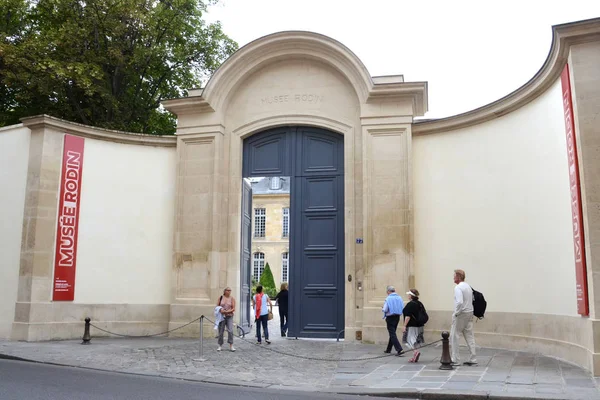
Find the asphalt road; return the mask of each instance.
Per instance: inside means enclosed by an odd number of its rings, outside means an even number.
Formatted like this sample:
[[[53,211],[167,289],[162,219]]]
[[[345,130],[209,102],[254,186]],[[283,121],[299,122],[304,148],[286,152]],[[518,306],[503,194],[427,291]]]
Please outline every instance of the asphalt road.
[[[35,400],[62,399],[66,400],[83,399],[89,400],[122,399],[134,400],[167,399],[228,399],[259,400],[281,399],[285,400],[332,399],[356,399],[360,397],[261,389],[237,387],[200,383],[170,379],[97,371],[93,370],[0,359],[0,400]]]

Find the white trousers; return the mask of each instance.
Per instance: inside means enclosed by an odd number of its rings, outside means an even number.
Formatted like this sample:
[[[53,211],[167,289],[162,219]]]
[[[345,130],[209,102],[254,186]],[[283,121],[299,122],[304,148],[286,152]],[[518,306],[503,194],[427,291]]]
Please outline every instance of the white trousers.
[[[460,335],[464,336],[466,342],[470,353],[469,362],[476,362],[476,356],[475,343],[473,331],[473,315],[472,311],[467,313],[463,313],[453,316],[450,338],[451,354],[452,362],[456,363],[460,362],[459,345]]]

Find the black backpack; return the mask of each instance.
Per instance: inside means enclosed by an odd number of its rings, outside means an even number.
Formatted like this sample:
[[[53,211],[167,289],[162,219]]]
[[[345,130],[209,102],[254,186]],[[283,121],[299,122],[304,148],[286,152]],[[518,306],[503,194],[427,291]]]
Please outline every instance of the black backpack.
[[[420,326],[424,326],[428,321],[429,317],[424,306],[421,302],[418,302],[419,308],[419,309],[416,316],[416,321],[419,327]]]
[[[485,310],[486,312],[487,303],[484,296],[481,292],[477,291],[474,289],[472,289],[473,297],[473,305],[474,313],[473,311],[474,316],[478,318],[478,319],[482,319],[484,318]]]

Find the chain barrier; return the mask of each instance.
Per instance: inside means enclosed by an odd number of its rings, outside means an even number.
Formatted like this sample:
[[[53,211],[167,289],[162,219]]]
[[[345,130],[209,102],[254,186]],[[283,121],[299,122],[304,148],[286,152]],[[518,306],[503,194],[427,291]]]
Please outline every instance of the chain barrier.
[[[375,356],[356,359],[357,358],[349,359],[345,359],[339,358],[334,359],[315,357],[306,356],[288,353],[280,351],[272,347],[268,346],[264,346],[260,345],[254,341],[247,340],[247,339],[232,332],[233,335],[239,339],[247,343],[278,354],[313,361],[336,362],[365,361],[397,356],[394,354],[386,354]],[[417,349],[403,350],[399,353],[402,355],[441,342],[441,339],[434,342],[421,346]],[[205,316],[204,319],[214,324],[216,323]]]
[[[159,333],[154,334],[142,335],[129,335],[116,333],[106,330],[95,325],[91,323],[89,325],[101,331],[115,336],[124,337],[137,338],[152,337],[164,335],[190,325],[195,322],[199,321],[202,317],[203,316],[201,316],[183,325],[167,331]]]
[[[371,357],[347,359],[339,358],[332,359],[328,358],[314,357],[288,353],[281,351],[269,346],[262,346],[254,341],[251,341],[245,338],[245,333],[242,327],[236,324],[235,325],[239,331],[240,330],[244,333],[240,336],[234,332],[230,332],[237,338],[249,344],[277,354],[302,359],[313,361],[335,362],[365,361],[397,356],[394,354],[385,354]],[[108,334],[121,337],[138,338],[154,337],[164,335],[190,325],[202,319],[203,319],[214,325],[216,323],[205,316],[201,316],[183,325],[160,333],[144,335],[131,335],[121,334],[109,331],[90,323],[92,327]],[[403,350],[399,353],[402,355],[436,344],[442,341],[442,339],[426,344],[414,349]]]

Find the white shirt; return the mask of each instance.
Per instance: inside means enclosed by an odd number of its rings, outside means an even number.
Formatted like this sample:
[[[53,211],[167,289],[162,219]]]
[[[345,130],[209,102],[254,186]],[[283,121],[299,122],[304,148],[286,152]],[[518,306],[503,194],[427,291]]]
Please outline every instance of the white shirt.
[[[454,315],[457,315],[463,313],[473,312],[473,297],[472,288],[465,282],[461,282],[455,286],[454,293],[455,306],[454,311]]]

